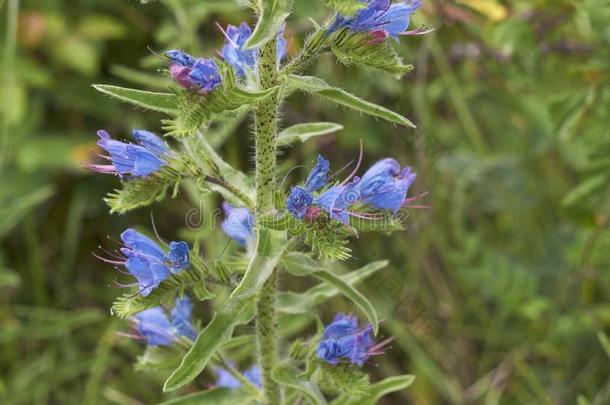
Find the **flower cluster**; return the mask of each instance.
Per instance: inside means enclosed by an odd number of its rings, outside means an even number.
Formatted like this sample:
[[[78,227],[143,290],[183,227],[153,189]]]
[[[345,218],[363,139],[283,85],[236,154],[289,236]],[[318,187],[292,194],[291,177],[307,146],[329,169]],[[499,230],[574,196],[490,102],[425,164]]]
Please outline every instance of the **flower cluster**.
[[[360,328],[356,316],[347,316],[339,313],[335,318],[331,324],[325,327],[323,334],[317,349],[317,357],[322,360],[330,364],[335,365],[344,360],[348,361],[355,365],[362,366],[367,359],[372,355],[384,354],[384,349],[391,339],[376,344],[371,336],[372,328],[371,324]]]
[[[113,174],[121,176],[126,176],[141,177],[146,176],[158,170],[167,163],[166,159],[170,155],[170,151],[166,143],[156,135],[151,132],[141,129],[134,129],[131,136],[136,140],[137,144],[123,142],[112,139],[108,132],[100,129],[97,133],[100,139],[98,140],[97,145],[108,153],[108,155],[99,155],[112,163],[106,165],[88,164],[86,167],[97,172]]]
[[[209,58],[196,58],[178,49],[165,51],[165,56],[171,61],[170,68],[170,73],[173,79],[181,86],[187,89],[196,91],[201,94],[206,94],[220,86],[222,81],[218,66],[214,60]],[[247,23],[243,23],[238,26],[229,25],[225,31],[219,26],[225,37],[225,41],[220,53],[223,58],[234,70],[238,76],[247,77],[254,70],[257,62],[259,49],[244,49],[244,45],[252,34],[252,30]],[[277,46],[278,64],[285,57],[287,50],[287,43],[284,36],[283,27],[278,34]]]
[[[366,4],[366,7],[360,10],[352,17],[346,17],[339,14],[335,18],[328,29],[328,34],[344,28],[354,32],[367,32],[371,34],[373,38],[373,42],[380,42],[389,36],[395,39],[400,35],[408,35],[412,33],[407,30],[410,23],[410,17],[422,4],[422,0],[404,0],[394,4],[389,0],[360,0]]]
[[[218,367],[215,370],[217,377],[216,386],[231,389],[237,389],[241,387],[241,382],[236,378],[228,371],[222,368]],[[261,377],[261,370],[257,365],[253,365],[247,370],[243,374],[244,377],[255,386],[259,388],[262,386]]]
[[[184,296],[175,300],[175,308],[171,312],[171,321],[162,307],[155,307],[140,312],[133,317],[132,321],[139,337],[145,339],[148,345],[153,346],[168,346],[181,336],[185,337],[191,340],[195,340],[197,333],[192,324],[192,306],[188,296]]]
[[[241,246],[246,246],[248,242],[254,238],[253,230],[254,224],[254,218],[249,209],[241,207],[240,209],[232,206],[225,201],[222,206],[225,215],[225,219],[221,224],[221,228],[225,234],[235,241]]]
[[[169,245],[169,250],[166,254],[156,242],[135,230],[130,228],[125,231],[121,234],[121,238],[124,245],[120,250],[122,255],[118,257],[110,259],[100,258],[109,263],[125,266],[131,275],[136,278],[139,292],[142,296],[148,296],[164,280],[172,273],[178,273],[189,266],[189,247],[187,243],[183,241],[172,241]]]
[[[288,211],[295,217],[299,219],[315,220],[321,211],[325,211],[332,218],[348,224],[351,206],[357,202],[378,209],[388,210],[395,214],[401,207],[409,202],[406,198],[408,190],[416,178],[416,174],[411,172],[409,167],[401,168],[396,160],[389,158],[384,159],[376,163],[366,171],[362,178],[355,176],[329,188],[315,197],[314,193],[326,186],[328,180],[329,162],[322,156],[318,154],[317,163],[310,173],[304,186],[296,186],[292,187],[286,201]]]

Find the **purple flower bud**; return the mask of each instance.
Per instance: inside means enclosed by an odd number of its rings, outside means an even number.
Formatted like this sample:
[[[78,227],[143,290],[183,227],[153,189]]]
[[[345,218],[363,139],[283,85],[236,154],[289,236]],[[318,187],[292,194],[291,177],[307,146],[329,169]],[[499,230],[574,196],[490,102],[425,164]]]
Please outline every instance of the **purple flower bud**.
[[[219,86],[222,81],[217,64],[211,59],[201,58],[197,59],[179,50],[171,50],[165,52],[165,56],[171,60],[170,73],[173,79],[181,86],[185,88],[195,90],[203,94],[213,90]]]
[[[176,273],[185,268],[189,267],[189,247],[187,243],[183,241],[171,241],[169,247],[169,251],[164,257],[164,262],[172,273]]]
[[[221,227],[225,234],[237,242],[240,246],[246,246],[247,242],[254,237],[253,233],[254,219],[250,211],[246,208],[239,208],[233,207],[225,201],[222,205],[225,216],[225,220],[222,222]]]
[[[391,158],[386,158],[374,164],[363,176],[359,184],[359,189],[361,201],[376,208],[385,209],[389,209],[395,214],[405,202],[406,195],[409,189],[416,177],[416,173],[411,173],[411,169],[407,167],[401,170],[400,166],[397,161]]]

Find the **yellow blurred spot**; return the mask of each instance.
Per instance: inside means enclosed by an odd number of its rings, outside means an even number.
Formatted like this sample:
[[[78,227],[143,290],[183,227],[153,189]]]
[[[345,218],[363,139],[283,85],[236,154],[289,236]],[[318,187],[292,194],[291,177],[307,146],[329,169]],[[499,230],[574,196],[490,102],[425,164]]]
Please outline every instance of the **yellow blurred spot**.
[[[78,165],[82,163],[94,163],[95,159],[95,151],[98,149],[96,143],[88,143],[79,145],[72,148],[71,153],[71,157],[72,161]]]
[[[493,21],[501,21],[505,19],[508,15],[508,11],[506,7],[494,0],[458,0],[458,3],[465,5],[471,8],[484,15],[489,19]]]

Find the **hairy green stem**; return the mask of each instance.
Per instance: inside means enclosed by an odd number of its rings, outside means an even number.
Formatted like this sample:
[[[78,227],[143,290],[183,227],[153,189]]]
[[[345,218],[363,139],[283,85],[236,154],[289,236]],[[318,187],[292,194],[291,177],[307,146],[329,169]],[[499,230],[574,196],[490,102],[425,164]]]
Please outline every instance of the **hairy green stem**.
[[[276,178],[277,121],[278,117],[279,95],[267,99],[259,105],[255,114],[256,199],[257,217],[261,217],[273,210]],[[273,367],[278,364],[279,348],[277,333],[276,306],[278,276],[275,270],[263,286],[257,298],[256,328],[259,364],[262,372],[263,398],[263,405],[277,405],[282,403],[282,397],[279,385],[272,379],[271,374]],[[276,86],[278,82],[278,75],[276,43],[275,39],[262,46],[260,52],[258,70],[259,88],[266,89]]]

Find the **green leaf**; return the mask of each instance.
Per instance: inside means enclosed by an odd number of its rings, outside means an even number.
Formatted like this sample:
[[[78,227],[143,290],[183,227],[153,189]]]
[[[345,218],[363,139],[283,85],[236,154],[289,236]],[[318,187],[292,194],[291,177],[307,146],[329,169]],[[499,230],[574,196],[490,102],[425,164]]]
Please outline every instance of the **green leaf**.
[[[302,293],[286,292],[280,293],[278,311],[289,314],[301,314],[309,312],[315,306],[341,293],[335,286],[324,282],[317,285]],[[348,272],[347,274],[340,276],[345,283],[352,286],[358,283],[388,265],[388,260],[383,260],[370,263],[356,270]]]
[[[342,89],[329,86],[326,82],[316,77],[308,76],[287,75],[286,79],[289,85],[299,90],[309,93],[318,95],[326,99],[355,110],[402,125],[413,128],[417,128],[412,122],[405,117],[384,107],[378,105],[367,101],[353,95]]]
[[[322,405],[327,404],[327,402],[319,390],[316,384],[306,379],[299,376],[299,371],[287,363],[282,363],[274,368],[272,372],[272,378],[278,383],[297,390],[306,397],[311,404],[318,405]]]
[[[415,379],[415,376],[411,375],[400,375],[391,377],[366,387],[366,393],[356,398],[346,395],[342,395],[331,403],[333,405],[375,405],[381,397],[389,393],[405,389],[411,385]]]
[[[278,145],[282,146],[291,144],[298,141],[305,142],[311,138],[332,133],[343,129],[342,125],[330,122],[314,122],[312,123],[296,124],[285,129],[278,134]]]
[[[165,199],[170,188],[176,190],[180,180],[179,175],[174,171],[164,168],[161,171],[142,178],[134,178],[121,182],[122,188],[113,190],[115,191],[108,194],[104,200],[110,208],[110,213],[117,213],[121,214],[159,202]]]
[[[379,321],[375,310],[371,303],[364,296],[348,283],[340,277],[329,271],[319,266],[317,262],[305,254],[297,252],[291,252],[284,257],[283,264],[287,271],[296,276],[306,276],[311,275],[333,286],[337,289],[346,297],[352,301],[355,305],[359,307],[366,316],[373,327],[375,335],[377,334]]]
[[[242,389],[231,389],[219,387],[213,389],[190,394],[164,402],[158,405],[203,405],[207,404],[214,405],[228,405],[241,404],[245,405],[256,399],[255,395],[250,390]]]
[[[248,49],[260,48],[275,37],[282,26],[286,18],[290,15],[290,11],[292,7],[292,0],[261,0],[262,10],[259,16],[257,24],[253,32],[244,45],[243,48],[247,50]]]
[[[221,345],[231,338],[234,328],[239,324],[247,322],[252,318],[254,307],[252,300],[242,300],[230,299],[222,308],[220,311],[216,312],[210,322],[199,334],[196,340],[191,348],[183,358],[180,365],[169,377],[166,381],[163,388],[164,392],[175,390],[187,384],[195,378],[204,370],[212,356]]]
[[[286,240],[288,234],[284,231],[278,231],[263,227],[259,228],[256,250],[249,263],[245,274],[240,283],[231,294],[231,297],[247,298],[257,293],[267,279],[272,273],[286,250],[288,244]]]
[[[152,92],[109,85],[96,84],[92,86],[97,90],[125,102],[151,110],[173,115],[177,114],[178,98],[175,94],[167,93]]]
[[[362,1],[358,0],[321,0],[329,7],[345,16],[350,16],[359,10],[365,7],[365,5]]]
[[[348,66],[366,66],[385,71],[394,75],[399,78],[413,69],[413,65],[405,65],[392,46],[386,41],[372,45],[370,43],[370,35],[366,33],[357,33],[345,36],[338,44],[331,46],[331,50],[340,62]]]
[[[130,293],[118,298],[113,304],[110,312],[120,318],[129,318],[137,313],[164,303],[171,303],[175,297],[187,290],[191,290],[195,295],[200,300],[213,298],[213,294],[209,293],[205,288],[205,274],[193,268],[191,268],[172,275],[166,279],[146,297],[139,294]]]

